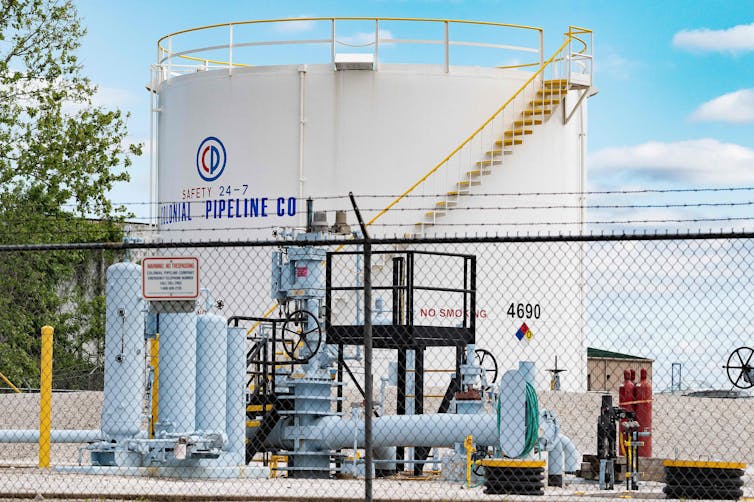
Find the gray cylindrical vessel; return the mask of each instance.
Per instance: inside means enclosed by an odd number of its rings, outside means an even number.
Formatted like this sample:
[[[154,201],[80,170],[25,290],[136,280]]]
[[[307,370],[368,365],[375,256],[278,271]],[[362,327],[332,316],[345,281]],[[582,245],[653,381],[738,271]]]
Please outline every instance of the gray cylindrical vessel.
[[[228,437],[226,449],[231,457],[230,462],[234,462],[238,465],[244,465],[246,433],[245,429],[246,419],[246,330],[242,328],[228,327],[227,332],[227,365],[226,410],[226,429]]]
[[[186,313],[168,313],[160,314],[160,357],[158,394],[159,398],[159,421],[157,429],[164,432],[185,433],[195,431],[196,403],[196,331],[197,316],[193,311]]]
[[[101,429],[106,436],[117,439],[136,436],[141,430],[142,414],[143,376],[144,323],[143,302],[141,292],[141,266],[128,262],[112,264],[107,271],[104,398],[101,419]]]
[[[197,317],[197,331],[196,402],[196,428],[201,431],[222,433],[226,433],[226,377],[227,355],[227,322],[225,318],[214,314],[206,314]]]

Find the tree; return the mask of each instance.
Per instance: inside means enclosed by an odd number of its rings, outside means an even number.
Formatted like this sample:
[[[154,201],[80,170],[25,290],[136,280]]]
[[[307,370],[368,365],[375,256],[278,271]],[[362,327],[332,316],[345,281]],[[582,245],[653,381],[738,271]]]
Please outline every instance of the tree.
[[[121,239],[122,220],[128,216],[125,208],[113,206],[107,195],[116,183],[128,181],[132,155],[141,155],[140,145],[125,146],[127,116],[118,110],[107,110],[91,104],[97,88],[86,77],[76,55],[85,31],[71,0],[1,0],[0,13],[0,244],[16,244],[111,241]],[[45,323],[56,327],[55,365],[58,376],[73,372],[84,373],[101,364],[104,306],[101,276],[92,267],[114,260],[113,256],[93,250],[35,252],[0,252],[0,371],[15,381],[33,385],[38,377],[39,329]]]

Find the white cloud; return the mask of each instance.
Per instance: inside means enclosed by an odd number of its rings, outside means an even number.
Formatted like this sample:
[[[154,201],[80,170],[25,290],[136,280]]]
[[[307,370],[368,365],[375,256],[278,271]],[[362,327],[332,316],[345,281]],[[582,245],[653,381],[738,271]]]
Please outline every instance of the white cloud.
[[[606,148],[589,155],[589,171],[599,185],[614,186],[618,183],[635,183],[639,180],[658,183],[668,182],[685,185],[718,186],[754,185],[754,150],[737,144],[721,142],[715,139],[707,138],[703,139],[672,142],[661,142],[653,141],[634,146]]]
[[[353,47],[361,47],[373,45],[375,41],[375,34],[372,30],[371,32],[358,32],[352,35],[339,37],[337,38],[337,42],[342,45]],[[379,29],[379,37],[381,41],[385,39],[393,39],[393,34],[388,30]]]
[[[620,80],[628,80],[643,68],[644,64],[639,61],[629,59],[617,53],[611,47],[607,47],[602,50],[602,55],[595,59],[595,72],[601,76],[604,75]]]
[[[691,117],[694,120],[739,123],[750,123],[754,122],[754,89],[744,89],[722,95],[703,104],[695,110]]]
[[[274,30],[280,33],[285,33],[289,34],[294,33],[301,33],[313,30],[315,26],[315,21],[311,20],[302,20],[300,21],[289,21],[274,23]],[[298,16],[296,18],[307,18],[312,16],[304,15]]]
[[[138,102],[139,98],[136,94],[129,90],[118,88],[99,86],[95,95],[93,96],[92,101],[93,105],[108,108],[126,108]],[[143,92],[146,96],[147,91]]]
[[[140,105],[140,97],[132,91],[120,88],[116,88],[99,86],[96,92],[92,97],[92,105],[109,109],[119,108],[126,111],[132,110],[135,105]],[[76,113],[87,108],[88,104],[80,102],[66,102],[63,106],[63,112],[71,114]],[[146,97],[144,97],[144,103],[146,103]],[[145,90],[144,95],[148,94]]]
[[[720,30],[713,30],[705,28],[693,30],[683,30],[675,34],[673,38],[673,45],[679,48],[693,50],[708,51],[731,52],[751,51],[754,50],[754,23],[746,25],[738,25],[728,29]]]

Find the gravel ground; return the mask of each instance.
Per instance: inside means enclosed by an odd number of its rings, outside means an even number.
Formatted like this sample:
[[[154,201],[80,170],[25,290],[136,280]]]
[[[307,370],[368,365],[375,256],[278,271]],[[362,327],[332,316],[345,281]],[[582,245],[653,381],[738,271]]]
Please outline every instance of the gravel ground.
[[[0,444],[0,497],[32,497],[41,493],[46,498],[55,498],[95,500],[99,497],[151,500],[180,500],[187,496],[196,500],[248,499],[289,500],[308,498],[327,500],[361,500],[364,482],[356,480],[296,480],[292,479],[256,480],[183,480],[141,477],[101,476],[61,473],[35,468],[37,446]],[[754,399],[735,400],[656,395],[654,406],[654,457],[731,461],[754,463]],[[583,453],[594,453],[596,440],[596,420],[601,400],[599,393],[565,393],[541,392],[539,405],[557,412],[562,421],[563,430]],[[456,483],[438,481],[379,480],[374,483],[375,500],[418,500],[441,499],[466,500],[500,500],[504,498],[484,495],[481,488],[467,489]],[[98,429],[102,400],[101,392],[54,393],[52,428],[69,429]],[[2,394],[0,398],[0,429],[35,429],[38,424],[38,395],[20,395]],[[590,498],[628,498],[621,492],[598,492],[594,484],[570,477],[565,488],[548,488],[545,496],[537,500],[564,500]],[[76,464],[78,445],[54,445],[52,449],[52,465]],[[631,494],[631,498],[662,498],[661,483],[644,483],[640,492]],[[754,497],[754,473],[750,466],[745,477],[747,497]],[[434,410],[439,404],[439,399],[429,399],[425,409]],[[441,394],[444,389],[427,389],[427,394]],[[508,496],[505,500],[525,500],[525,497]],[[394,394],[388,392],[387,402],[394,402]]]

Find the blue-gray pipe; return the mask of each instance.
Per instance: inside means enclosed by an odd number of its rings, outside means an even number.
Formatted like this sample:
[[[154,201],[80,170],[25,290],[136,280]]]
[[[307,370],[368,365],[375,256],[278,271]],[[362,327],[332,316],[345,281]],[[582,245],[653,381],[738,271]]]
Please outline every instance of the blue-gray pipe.
[[[418,415],[386,416],[373,419],[373,443],[374,447],[407,446],[449,447],[456,443],[462,443],[467,435],[472,435],[477,445],[499,445],[496,416],[483,414],[474,415],[435,414],[433,415]],[[323,417],[313,428],[309,437],[319,437],[319,449],[327,450],[353,447],[355,441],[360,449],[364,444],[364,422],[360,420],[346,420],[339,417]],[[293,443],[292,439],[279,437],[290,427],[279,427],[276,434],[271,434],[267,442],[273,445],[291,448]]]
[[[51,430],[51,443],[83,443],[99,441],[105,438],[100,430]],[[39,430],[0,430],[0,443],[39,443]]]

